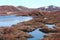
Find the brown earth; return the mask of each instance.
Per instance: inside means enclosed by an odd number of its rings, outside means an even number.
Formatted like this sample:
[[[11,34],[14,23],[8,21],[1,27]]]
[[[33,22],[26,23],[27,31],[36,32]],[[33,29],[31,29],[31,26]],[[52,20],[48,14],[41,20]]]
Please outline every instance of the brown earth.
[[[12,25],[12,27],[1,27],[0,30],[0,40],[27,40],[27,38],[33,37],[29,34],[27,33],[30,32],[31,32],[38,28],[42,28],[38,30],[40,30],[41,31],[45,33],[46,33],[46,34],[42,40],[60,40],[60,11],[47,11],[35,10],[31,10],[27,11],[23,10],[25,11],[16,9],[16,7],[12,6],[6,6],[8,7],[2,6],[0,8],[0,15],[10,15],[14,14],[12,15],[16,14],[18,16],[32,16],[34,18],[32,20],[25,22],[19,23],[15,25]],[[54,29],[50,28],[46,27],[48,26],[44,26],[47,24],[55,24],[55,27],[52,28]]]

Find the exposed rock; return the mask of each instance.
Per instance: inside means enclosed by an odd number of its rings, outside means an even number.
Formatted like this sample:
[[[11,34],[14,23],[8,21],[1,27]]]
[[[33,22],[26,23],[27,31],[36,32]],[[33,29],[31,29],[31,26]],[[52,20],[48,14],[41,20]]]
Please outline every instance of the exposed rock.
[[[51,6],[47,6],[38,8],[36,9],[47,11],[53,11],[60,10],[60,7],[55,6],[53,5],[49,5]]]
[[[27,40],[27,38],[33,37],[30,34],[27,33],[30,32],[34,31],[35,29],[40,28],[40,31],[44,32],[44,33],[47,33],[43,39],[43,40],[60,40],[59,38],[60,38],[60,11],[41,11],[41,10],[37,10],[37,9],[28,9],[28,8],[23,8],[23,7],[20,7],[20,9],[17,8],[17,7],[14,7],[14,6],[0,6],[0,15],[12,15],[12,14],[15,15],[16,14],[17,16],[32,16],[34,18],[31,20],[26,22],[18,23],[16,25],[13,25],[11,27],[2,27],[2,28],[0,28],[0,40]],[[56,26],[52,28],[48,28],[47,26],[45,26],[46,24],[55,24]],[[22,9],[20,10],[20,9]]]
[[[3,5],[5,6],[0,6],[0,12],[5,12],[3,11],[10,12],[19,11],[16,7],[7,5]]]

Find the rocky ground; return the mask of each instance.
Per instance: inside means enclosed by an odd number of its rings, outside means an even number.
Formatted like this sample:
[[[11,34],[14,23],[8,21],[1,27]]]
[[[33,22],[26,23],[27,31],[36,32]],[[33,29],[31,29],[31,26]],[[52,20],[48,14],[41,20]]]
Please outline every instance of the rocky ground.
[[[37,28],[41,28],[38,30],[44,33],[46,33],[46,36],[45,34],[43,39],[40,40],[60,40],[60,11],[44,11],[38,10],[34,10],[24,11],[26,10],[22,11],[24,10],[21,11],[14,8],[13,7],[13,6],[11,6],[12,8],[9,7],[9,5],[8,8],[10,8],[9,10],[7,9],[6,11],[2,12],[1,11],[3,11],[3,10],[0,10],[0,11],[0,15],[10,15],[14,14],[12,15],[16,14],[16,16],[32,16],[34,18],[32,20],[25,22],[19,23],[15,25],[13,25],[10,27],[0,27],[0,40],[27,40],[27,38],[29,38],[34,37],[32,35],[28,34],[28,33],[33,31],[37,29]],[[54,24],[56,25],[52,28],[48,28],[48,26],[44,26],[47,24]],[[3,8],[4,8],[4,10],[7,8],[8,7],[4,7],[5,6],[1,7],[0,8],[0,9]],[[14,10],[14,11],[13,12],[13,10]]]

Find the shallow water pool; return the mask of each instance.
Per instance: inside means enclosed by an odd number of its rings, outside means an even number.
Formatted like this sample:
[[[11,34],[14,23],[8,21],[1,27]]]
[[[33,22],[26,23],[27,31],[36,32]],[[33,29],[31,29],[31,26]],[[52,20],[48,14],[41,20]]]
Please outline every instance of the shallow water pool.
[[[27,39],[30,40],[38,40],[42,39],[45,34],[46,33],[41,32],[41,31],[38,30],[40,29],[36,29],[36,30],[29,33],[30,34],[34,37],[32,38]]]
[[[17,16],[13,15],[9,15],[7,16],[0,16],[0,27],[3,26],[10,26],[14,24],[16,24],[20,22],[24,22],[27,21],[32,20],[32,17],[30,16]]]

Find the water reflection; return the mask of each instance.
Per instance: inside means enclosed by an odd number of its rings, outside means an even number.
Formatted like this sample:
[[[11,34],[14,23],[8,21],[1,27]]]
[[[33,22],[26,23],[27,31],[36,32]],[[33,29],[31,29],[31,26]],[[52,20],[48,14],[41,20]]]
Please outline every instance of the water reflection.
[[[34,38],[30,38],[27,40],[38,40],[42,39],[45,34],[46,33],[44,33],[40,31],[38,30],[40,29],[36,29],[35,31],[28,33],[34,36]],[[52,28],[56,25],[52,24],[47,24],[45,25],[49,27],[47,28]]]
[[[32,20],[32,17],[28,16],[17,16],[13,15],[10,15],[6,16],[0,16],[0,26],[9,26],[9,27],[14,24],[18,24],[16,23],[27,21]],[[39,29],[36,29],[35,31],[28,33],[30,34],[35,37],[34,38],[30,38],[27,40],[38,40],[43,38],[44,34],[43,32],[39,31]],[[46,24],[46,26],[50,27],[48,28],[53,28],[53,26],[56,26],[54,24],[50,25]]]
[[[20,22],[28,21],[32,19],[32,17],[28,16],[17,16],[13,15],[9,15],[7,16],[0,16],[0,26],[10,26],[14,24],[16,24]]]
[[[47,28],[52,28],[56,25],[54,24],[47,24],[45,25],[49,27]]]
[[[39,31],[39,29],[36,29],[35,31],[28,33],[30,34],[35,38],[30,38],[27,40],[38,40],[43,38],[44,34],[43,32]]]

